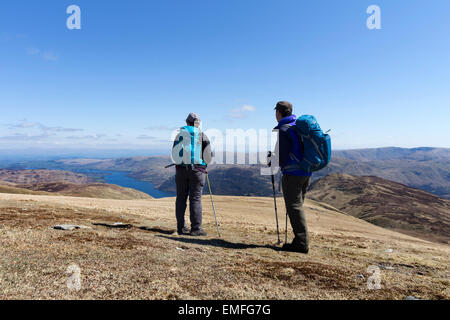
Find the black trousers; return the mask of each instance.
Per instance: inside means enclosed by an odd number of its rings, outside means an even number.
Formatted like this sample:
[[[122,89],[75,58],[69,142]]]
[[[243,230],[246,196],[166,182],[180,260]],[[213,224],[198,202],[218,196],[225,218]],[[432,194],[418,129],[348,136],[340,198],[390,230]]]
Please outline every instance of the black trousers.
[[[303,250],[307,250],[309,247],[309,240],[305,214],[304,212],[303,205],[307,189],[310,183],[310,177],[295,176],[283,175],[282,180],[282,188],[287,212],[294,232],[295,238],[293,244]]]
[[[176,169],[176,177],[175,175],[177,193],[176,202],[176,210],[177,228],[178,232],[181,232],[183,228],[187,228],[185,220],[185,213],[187,205],[187,200],[189,196],[191,230],[194,231],[202,229],[202,194],[205,183],[205,174],[197,169],[189,167],[177,166]]]

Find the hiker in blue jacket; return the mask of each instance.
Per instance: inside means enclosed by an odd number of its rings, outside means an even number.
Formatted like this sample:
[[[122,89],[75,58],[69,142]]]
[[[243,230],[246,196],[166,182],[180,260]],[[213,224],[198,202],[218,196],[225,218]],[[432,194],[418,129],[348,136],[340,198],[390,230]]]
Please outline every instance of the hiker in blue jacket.
[[[282,172],[282,187],[286,208],[295,237],[292,243],[286,243],[281,250],[308,253],[309,249],[309,243],[307,225],[303,205],[307,189],[309,185],[311,177],[311,173],[299,169],[297,164],[303,159],[303,144],[295,131],[289,127],[295,126],[296,116],[292,114],[293,110],[292,104],[286,101],[277,102],[275,109],[278,126],[274,128],[279,130],[278,139],[277,144],[279,166]]]
[[[186,126],[182,127],[174,142],[172,152],[172,159],[176,165],[176,174],[175,178],[177,191],[176,204],[177,231],[179,235],[206,236],[207,234],[202,228],[202,194],[205,183],[206,171],[207,163],[210,163],[212,157],[209,138],[199,129],[200,117],[195,113],[190,113],[186,120]],[[185,221],[185,212],[189,196],[191,229],[189,230]]]

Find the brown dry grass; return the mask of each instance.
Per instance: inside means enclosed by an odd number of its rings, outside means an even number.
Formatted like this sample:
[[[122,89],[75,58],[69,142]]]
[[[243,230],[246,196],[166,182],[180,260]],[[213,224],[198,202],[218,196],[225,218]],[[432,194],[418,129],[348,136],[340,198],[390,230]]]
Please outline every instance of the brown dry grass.
[[[68,171],[56,170],[16,170],[0,169],[0,181],[8,183],[21,184],[34,184],[54,182],[67,182],[77,184],[85,184],[88,182],[88,178],[85,174],[80,174]]]
[[[346,174],[339,174],[335,173],[327,176],[313,183],[308,195],[312,199],[329,204],[353,216],[382,227],[426,240],[450,244],[450,201],[438,197],[424,191],[408,187],[395,182],[372,176],[353,176]]]
[[[272,198],[216,197],[216,206],[223,234],[223,239],[217,239],[209,198],[204,198],[204,226],[211,236],[204,238],[181,237],[168,234],[175,224],[173,198],[156,200],[114,200],[28,195],[0,194],[0,299],[402,299],[409,295],[427,299],[446,299],[450,298],[449,283],[449,246],[429,242],[380,228],[342,213],[314,201],[307,201],[306,206],[311,238],[311,249],[308,255],[275,251],[276,234]],[[82,288],[79,292],[69,290],[66,285],[66,268],[73,263],[81,267]],[[381,268],[381,290],[367,290],[367,268],[372,264]],[[52,230],[51,226],[65,223],[93,226],[88,230],[65,231]],[[92,225],[93,222],[113,223],[117,221],[134,224],[132,229],[111,229]],[[281,199],[279,199],[280,215],[285,218]],[[149,227],[148,231],[137,229],[139,225]],[[384,252],[392,247],[393,253]],[[280,219],[280,225],[284,226],[284,220]]]
[[[39,184],[23,185],[16,185],[4,184],[0,180],[0,193],[37,195],[53,195],[55,194],[64,196],[93,198],[110,199],[124,200],[147,199],[151,199],[152,197],[145,193],[131,188],[127,188],[111,184],[97,183],[85,184],[81,185],[77,184],[62,182],[56,182]]]

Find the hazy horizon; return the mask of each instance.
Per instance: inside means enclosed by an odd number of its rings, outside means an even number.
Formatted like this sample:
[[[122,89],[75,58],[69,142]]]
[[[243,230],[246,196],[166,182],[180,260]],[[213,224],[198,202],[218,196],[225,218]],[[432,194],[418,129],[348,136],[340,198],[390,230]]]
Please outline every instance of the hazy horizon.
[[[145,149],[80,149],[71,148],[49,149],[30,148],[26,149],[0,149],[0,161],[28,161],[32,160],[41,161],[48,161],[61,159],[84,158],[106,159],[113,158],[121,158],[146,156],[150,157],[155,156],[170,156],[171,150]],[[334,149],[333,152],[381,149],[388,149],[392,148],[410,150],[426,148],[437,149],[450,149],[450,148],[445,148],[422,146],[411,148],[404,148],[392,146],[391,147],[369,148]],[[247,155],[249,152],[245,152]]]

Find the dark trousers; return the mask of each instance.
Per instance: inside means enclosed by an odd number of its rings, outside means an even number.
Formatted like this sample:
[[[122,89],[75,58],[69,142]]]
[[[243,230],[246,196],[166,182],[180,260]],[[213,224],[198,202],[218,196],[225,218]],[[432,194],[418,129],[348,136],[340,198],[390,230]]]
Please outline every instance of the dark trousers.
[[[190,167],[177,166],[176,169],[176,177],[175,175],[177,193],[176,204],[176,209],[177,229],[179,233],[183,228],[187,228],[185,221],[185,212],[187,205],[187,199],[189,196],[191,230],[194,231],[202,229],[202,193],[205,182],[205,174],[197,169],[194,169]]]
[[[293,244],[303,250],[307,250],[309,247],[309,240],[305,214],[304,212],[303,205],[305,198],[306,192],[310,182],[310,177],[283,175],[282,180],[282,186],[286,209],[294,232],[295,238]]]

